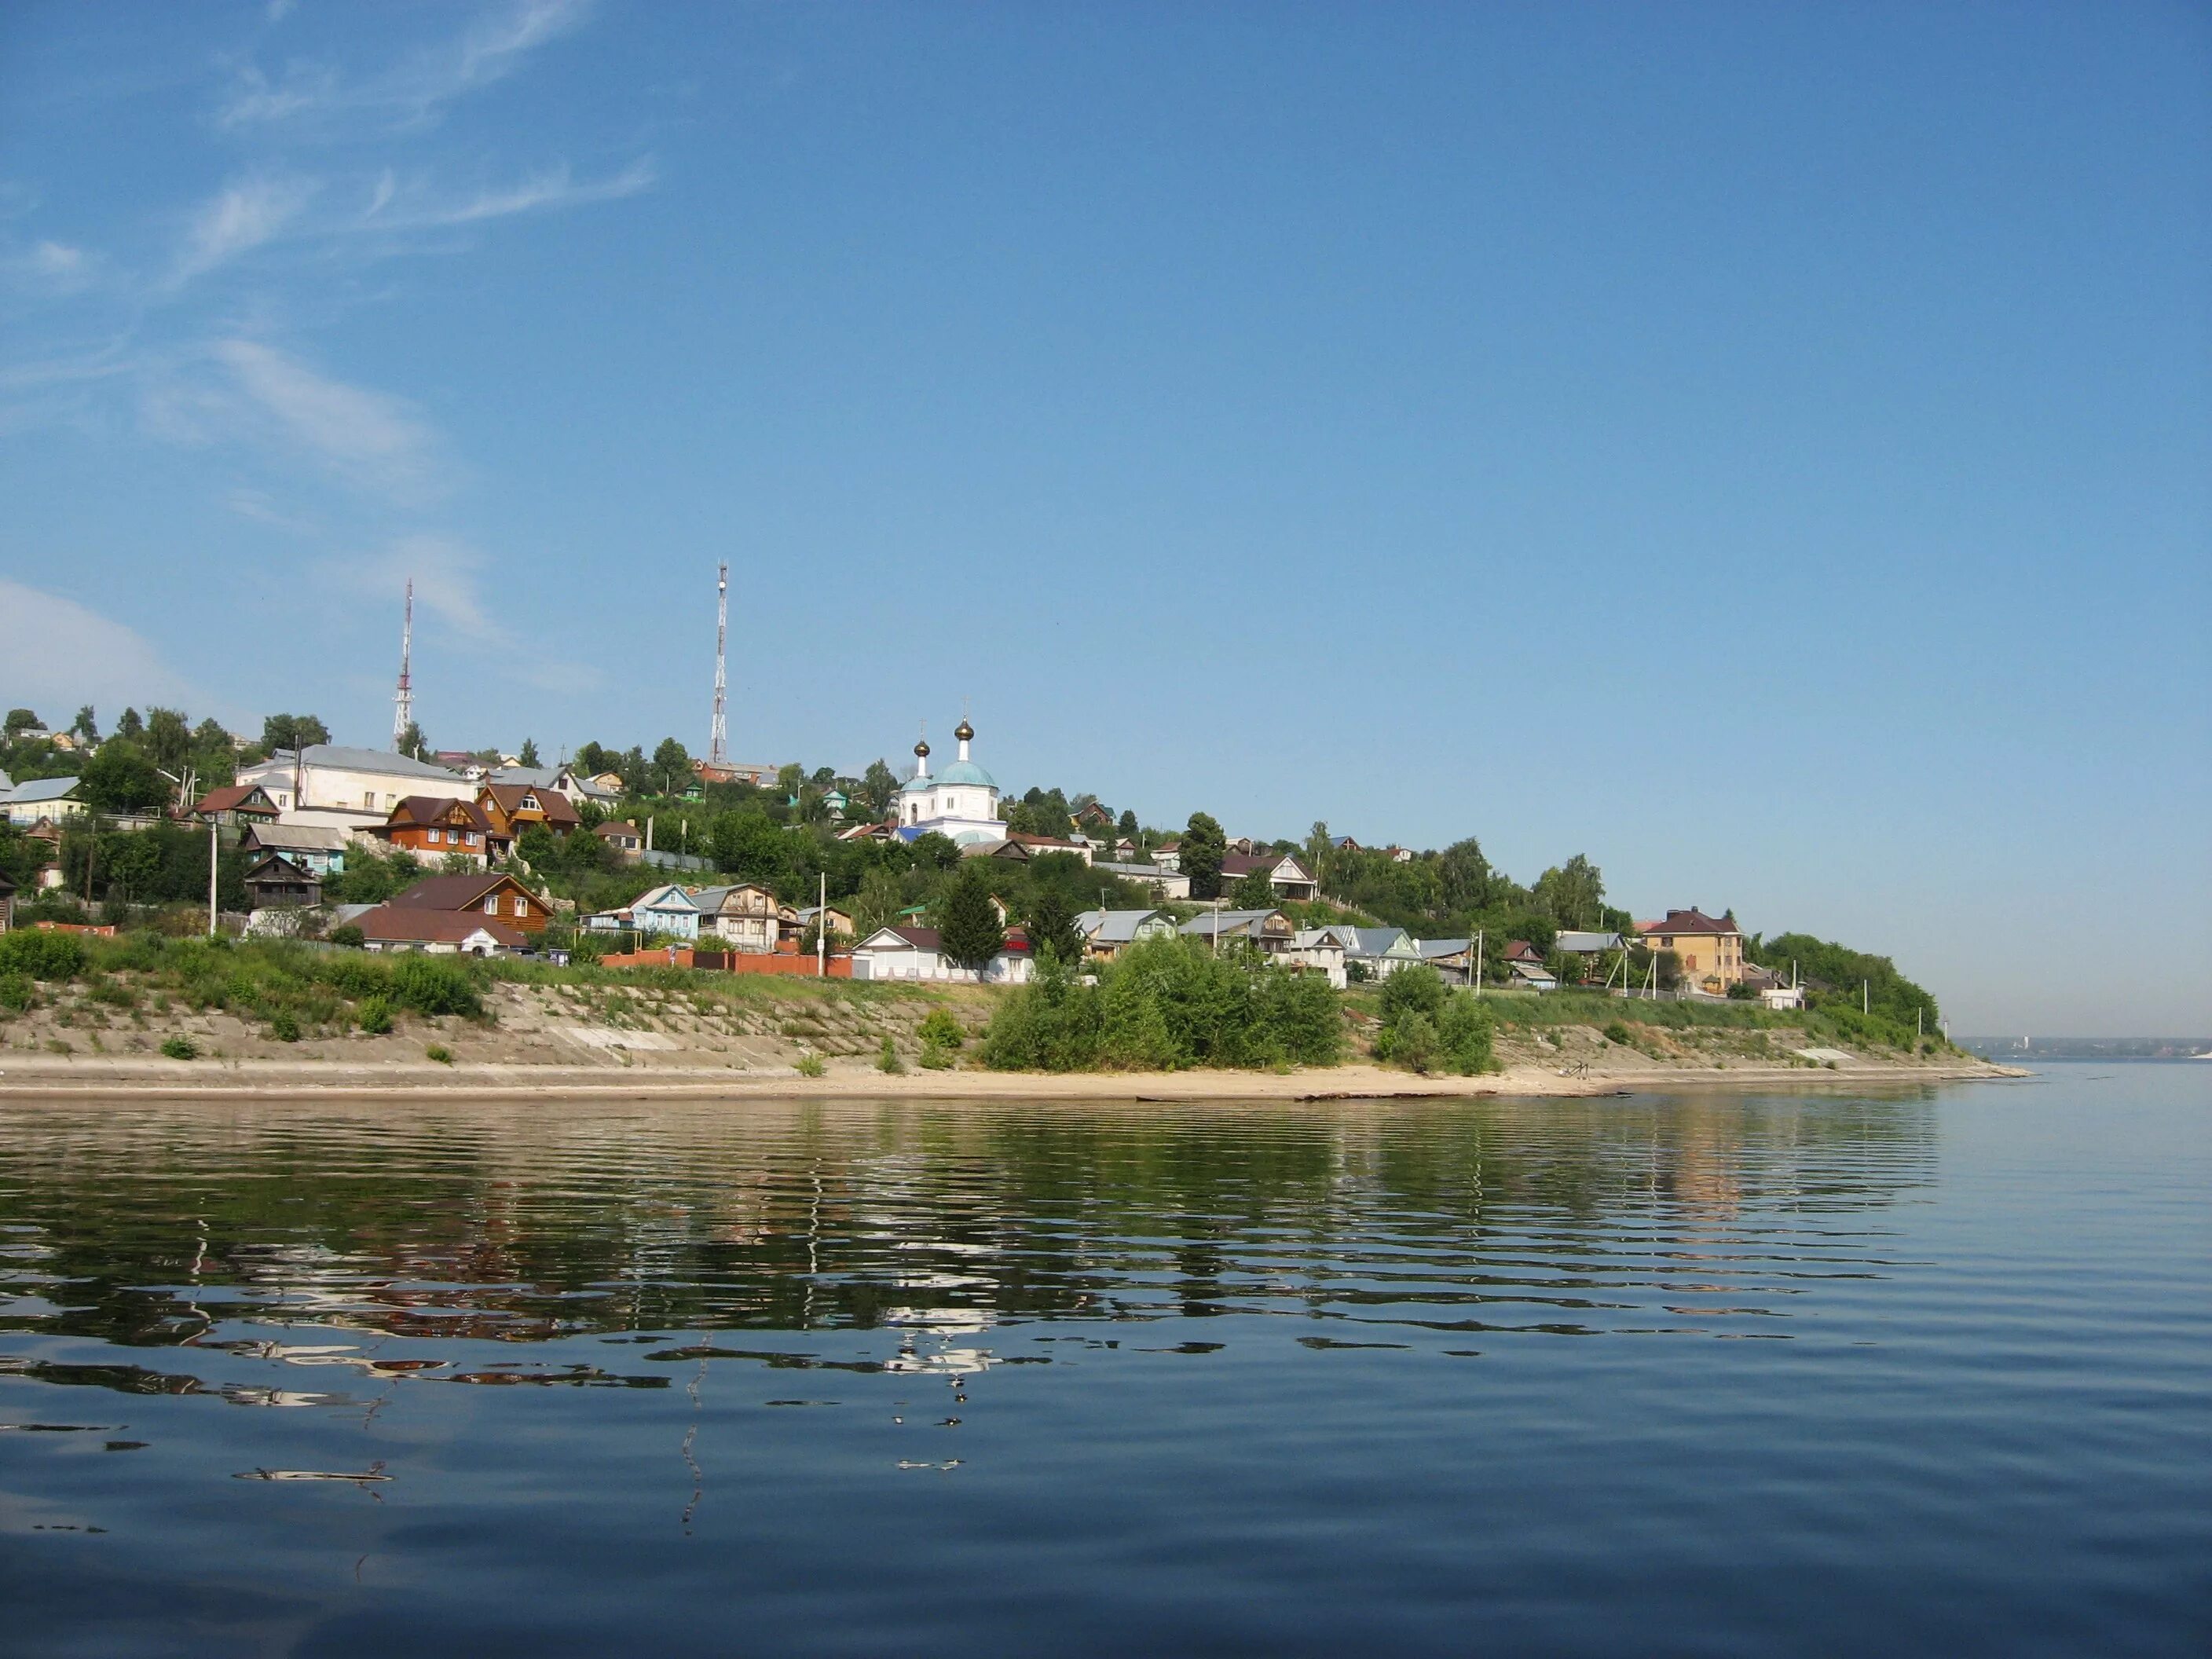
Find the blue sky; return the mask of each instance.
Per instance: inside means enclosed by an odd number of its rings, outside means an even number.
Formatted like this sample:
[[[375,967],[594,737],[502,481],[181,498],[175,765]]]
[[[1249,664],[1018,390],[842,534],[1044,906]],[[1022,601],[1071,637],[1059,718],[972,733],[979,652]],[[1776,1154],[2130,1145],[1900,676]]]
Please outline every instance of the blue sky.
[[[1300,834],[1317,817],[1366,839],[1437,846],[1471,833],[1516,877],[1586,851],[1639,915],[1691,903],[1891,951],[1970,1030],[2205,1030],[2212,1018],[2212,21],[2179,6],[658,6],[564,0],[364,7],[16,4],[0,14],[0,697],[54,717],[167,700],[252,727],[271,708],[318,711],[344,740],[386,738],[402,580],[416,578],[418,713],[440,745],[707,741],[715,561],[733,565],[732,745],[740,757],[859,768],[973,714],[1001,783],[1085,788],[1160,823],[1209,809],[1237,833]]]

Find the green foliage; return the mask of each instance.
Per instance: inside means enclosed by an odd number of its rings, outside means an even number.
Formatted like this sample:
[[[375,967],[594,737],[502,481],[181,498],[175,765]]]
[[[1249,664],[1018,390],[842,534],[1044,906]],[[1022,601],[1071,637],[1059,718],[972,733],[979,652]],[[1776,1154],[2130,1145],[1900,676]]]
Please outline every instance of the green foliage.
[[[988,963],[1004,945],[1005,934],[982,872],[971,866],[961,871],[939,903],[937,923],[942,948],[949,959],[963,967],[975,969]]]
[[[339,947],[357,950],[365,945],[365,933],[357,924],[345,923],[331,928],[327,937],[330,943]]]
[[[161,1043],[159,1051],[163,1056],[173,1060],[189,1061],[198,1058],[199,1051],[191,1040],[183,1035],[174,1035],[167,1038]]]
[[[1077,913],[1059,887],[1047,886],[1035,894],[1024,921],[1033,947],[1041,953],[1048,951],[1063,962],[1073,963],[1081,960],[1085,941],[1076,924]],[[1079,866],[1080,859],[1071,860]]]
[[[1079,983],[1067,963],[1042,963],[1036,979],[1006,999],[985,1036],[984,1057],[996,1069],[1059,1071],[1331,1064],[1341,1051],[1341,1018],[1335,995],[1322,978],[1295,974],[1240,952],[1216,957],[1190,940],[1177,938],[1146,940],[1124,951],[1103,969],[1096,988]]]
[[[1494,1027],[1489,1010],[1467,990],[1447,988],[1435,967],[1424,963],[1395,971],[1382,981],[1379,1000],[1382,1025],[1375,1047],[1377,1057],[1423,1073],[1439,1069],[1470,1075],[1492,1068]]]
[[[917,1035],[923,1044],[930,1044],[957,1052],[965,1044],[966,1033],[957,1017],[947,1008],[940,1005],[931,1009],[920,1024]]]
[[[897,1052],[893,1038],[887,1033],[882,1039],[877,1066],[879,1071],[887,1074],[901,1074],[906,1070]]]
[[[427,1045],[425,1051],[426,1058],[434,1062],[446,1065],[453,1065],[454,1058],[450,1049],[441,1044]]]
[[[330,744],[331,738],[325,725],[316,716],[279,714],[264,717],[261,747],[270,755],[280,750],[294,751],[308,745]]]
[[[381,903],[419,878],[423,872],[420,862],[405,850],[395,849],[380,853],[362,850],[356,846],[348,851],[345,870],[325,882],[325,898],[334,903]]]
[[[515,851],[531,867],[533,872],[547,871],[558,866],[562,862],[563,839],[542,823],[532,823],[520,831],[515,839]]]
[[[1191,815],[1181,840],[1180,868],[1190,878],[1191,894],[1194,899],[1212,900],[1220,895],[1220,869],[1226,853],[1226,836],[1218,822],[1207,813],[1199,812]]]
[[[1270,872],[1264,867],[1258,867],[1248,872],[1237,881],[1229,900],[1229,907],[1237,909],[1260,910],[1275,908],[1277,896]]]
[[[393,1028],[393,1018],[390,1003],[382,995],[374,995],[362,1000],[356,1010],[356,1023],[360,1031],[371,1036],[388,1034]]]
[[[81,797],[92,807],[107,812],[139,814],[158,811],[167,805],[173,793],[170,782],[161,775],[154,760],[134,743],[118,738],[106,742],[84,765],[80,789]]]
[[[745,880],[773,884],[787,868],[788,836],[786,831],[759,811],[732,811],[720,813],[713,822],[711,852],[720,869]]]
[[[482,1000],[469,970],[458,963],[421,954],[410,953],[400,956],[391,969],[391,995],[395,1002],[427,1016],[481,1014]]]
[[[0,972],[0,1006],[19,1013],[29,1010],[35,1000],[34,983],[30,975],[21,971]]]
[[[1940,1029],[1940,1010],[1934,996],[1900,974],[1891,958],[1869,954],[1801,933],[1784,933],[1766,940],[1753,935],[1746,941],[1747,956],[1756,963],[1787,975],[1793,963],[1808,990],[1808,1006],[1839,1020],[1854,1016],[1871,1040],[1892,1043],[1913,1040],[1917,1016],[1925,1033]],[[1862,1012],[1862,984],[1866,991],[1866,1009]]]
[[[288,1009],[281,1009],[272,1017],[270,1025],[270,1034],[275,1040],[289,1043],[299,1042],[301,1033],[296,1017]]]
[[[0,973],[21,973],[40,981],[67,981],[84,970],[88,953],[81,936],[27,927],[0,935]]]
[[[1601,1034],[1607,1042],[1621,1046],[1632,1046],[1633,1040],[1632,1032],[1626,1024],[1617,1019],[1607,1024]]]
[[[527,768],[537,768],[543,765],[533,738],[526,738],[516,757],[520,765]]]
[[[801,1055],[796,1063],[796,1070],[799,1075],[809,1078],[820,1078],[825,1074],[826,1066],[824,1060],[820,1054],[811,1052]]]

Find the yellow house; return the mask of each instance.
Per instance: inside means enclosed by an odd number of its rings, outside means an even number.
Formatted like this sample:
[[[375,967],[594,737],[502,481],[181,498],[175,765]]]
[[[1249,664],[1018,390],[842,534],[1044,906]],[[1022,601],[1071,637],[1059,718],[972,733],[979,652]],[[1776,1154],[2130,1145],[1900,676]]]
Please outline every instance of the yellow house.
[[[1720,995],[1745,978],[1746,962],[1741,933],[1731,915],[1716,920],[1694,908],[1669,911],[1663,921],[1638,923],[1642,942],[1653,951],[1672,951],[1678,958],[1684,986]]]

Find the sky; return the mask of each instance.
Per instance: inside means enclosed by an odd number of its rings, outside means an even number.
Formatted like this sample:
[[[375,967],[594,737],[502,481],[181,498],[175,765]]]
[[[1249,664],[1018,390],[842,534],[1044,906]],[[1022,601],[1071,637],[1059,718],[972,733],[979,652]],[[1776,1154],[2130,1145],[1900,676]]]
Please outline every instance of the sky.
[[[1957,1032],[2212,1034],[2212,10],[2180,5],[660,5],[589,0],[79,5],[25,0],[0,14],[0,699],[55,719],[164,702],[253,732],[270,711],[318,713],[342,742],[388,743],[403,581],[415,579],[416,715],[438,747],[708,743],[717,561],[732,565],[729,733],[735,758],[858,770],[972,716],[1000,784],[1085,789],[1163,826],[1208,810],[1234,833],[1442,846],[1471,834],[1519,880],[1581,851],[1638,915],[1692,905],[1889,954],[1940,996]]]

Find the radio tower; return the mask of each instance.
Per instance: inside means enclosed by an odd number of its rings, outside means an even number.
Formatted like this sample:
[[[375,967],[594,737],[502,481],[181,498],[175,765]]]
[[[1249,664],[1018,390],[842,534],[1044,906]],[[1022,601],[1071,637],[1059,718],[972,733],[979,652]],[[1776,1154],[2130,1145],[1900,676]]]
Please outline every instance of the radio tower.
[[[411,629],[412,583],[410,576],[406,582],[403,630],[403,653],[395,698],[395,711],[392,739],[394,751],[400,751],[409,728],[413,723],[410,665],[411,657]]]
[[[726,712],[726,678],[727,564],[724,561],[718,568],[718,617],[715,675],[708,762],[718,768],[728,766]]]

